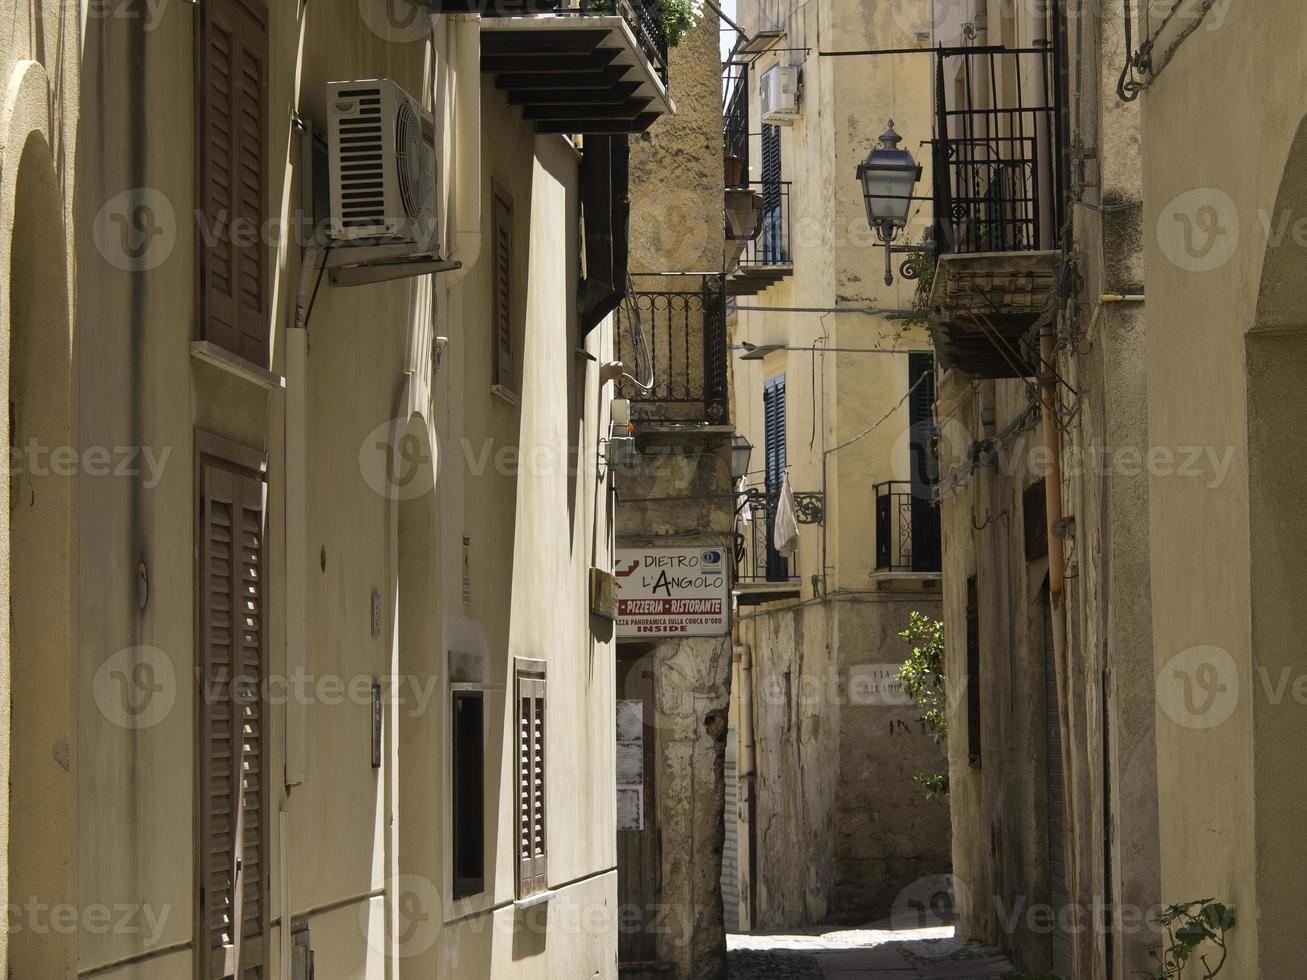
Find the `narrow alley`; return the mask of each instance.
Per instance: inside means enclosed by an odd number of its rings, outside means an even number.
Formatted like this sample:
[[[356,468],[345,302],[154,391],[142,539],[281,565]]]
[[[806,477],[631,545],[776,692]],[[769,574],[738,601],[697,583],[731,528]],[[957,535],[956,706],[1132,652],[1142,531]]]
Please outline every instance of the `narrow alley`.
[[[822,931],[811,929],[780,935],[728,936],[729,980],[1004,980],[1015,975],[1011,965],[997,949],[973,943],[957,942],[950,926],[914,930],[875,928]]]

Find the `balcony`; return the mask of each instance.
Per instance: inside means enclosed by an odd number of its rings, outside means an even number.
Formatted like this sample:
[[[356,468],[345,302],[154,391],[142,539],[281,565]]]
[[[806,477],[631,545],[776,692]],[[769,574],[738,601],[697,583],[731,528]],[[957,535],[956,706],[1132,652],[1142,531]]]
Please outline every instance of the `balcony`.
[[[618,383],[618,397],[631,400],[631,416],[638,429],[706,424],[719,427],[729,424],[725,300],[721,276],[684,276],[676,289],[632,291],[617,312],[617,357],[626,367],[626,375]],[[636,277],[636,285],[646,284],[656,277]]]
[[[481,65],[484,72],[494,75],[496,87],[507,92],[510,104],[521,107],[524,119],[539,133],[594,134],[625,134],[645,132],[661,115],[676,111],[668,92],[667,50],[661,39],[657,0],[491,0],[442,0],[442,11],[481,13]]]
[[[888,481],[874,485],[876,573],[939,574],[942,568],[941,523],[939,510],[932,499],[928,488],[908,481]]]
[[[774,549],[772,516],[775,512],[776,494],[768,495],[760,487],[750,491],[747,503],[742,507],[736,526],[736,594],[740,605],[754,605],[772,600],[799,598],[800,587],[798,554],[782,555]]]
[[[936,56],[936,116],[933,158],[935,233],[939,259],[930,302],[930,325],[937,353],[946,368],[958,368],[978,377],[1003,378],[1033,376],[1035,359],[1027,342],[1032,327],[1053,307],[1064,217],[1065,178],[1063,118],[1058,50],[1044,46],[1017,49],[996,47],[940,48]]]
[[[738,270],[727,279],[727,293],[732,296],[753,296],[793,274],[791,246],[791,181],[744,181],[738,189],[751,191],[761,197],[761,219],[756,237],[743,242],[743,249],[739,257]]]

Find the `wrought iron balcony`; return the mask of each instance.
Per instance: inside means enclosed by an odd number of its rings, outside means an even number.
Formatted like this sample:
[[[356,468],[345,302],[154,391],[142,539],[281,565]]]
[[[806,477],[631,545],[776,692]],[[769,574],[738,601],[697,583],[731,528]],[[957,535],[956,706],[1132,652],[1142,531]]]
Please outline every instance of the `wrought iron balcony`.
[[[939,509],[930,496],[928,487],[916,486],[910,481],[888,481],[874,485],[876,572],[939,573],[942,567],[941,522]]]
[[[799,597],[798,551],[791,555],[783,555],[774,548],[775,496],[760,492],[751,494],[742,508],[736,528],[736,584],[741,604],[747,604],[774,599]]]
[[[731,296],[754,295],[789,276],[793,273],[791,227],[791,181],[748,181],[739,185],[760,195],[762,199],[762,212],[758,235],[745,243],[739,259],[739,270],[727,280],[727,291]]]
[[[727,187],[737,187],[747,184],[749,171],[749,85],[750,73],[748,64],[732,64],[728,66],[723,78],[724,106],[723,135],[723,153],[726,158],[733,158],[738,161],[738,177],[733,180],[728,176],[726,183]]]
[[[719,426],[729,423],[724,289],[720,276],[689,277],[695,285],[672,290],[645,291],[633,290],[617,313],[617,357],[627,368],[618,386],[619,397],[630,399],[632,420],[637,423],[706,423]]]
[[[646,131],[659,116],[676,111],[668,92],[667,49],[662,39],[657,0],[442,0],[443,12],[482,13],[482,70],[496,76],[496,87],[507,92],[510,104],[522,107],[523,116],[539,133],[636,133]]]
[[[1023,340],[1052,299],[1065,214],[1066,148],[1061,51],[1053,46],[1021,48],[983,47],[937,49],[936,60],[936,117],[933,155],[934,235],[939,260],[931,297],[931,330],[942,363],[982,377],[1015,377],[1033,374],[1033,364]]]

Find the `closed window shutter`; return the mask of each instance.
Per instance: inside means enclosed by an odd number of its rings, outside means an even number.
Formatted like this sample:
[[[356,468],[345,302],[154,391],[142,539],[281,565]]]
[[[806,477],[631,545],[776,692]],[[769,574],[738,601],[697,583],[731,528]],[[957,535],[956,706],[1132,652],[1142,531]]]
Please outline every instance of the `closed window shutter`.
[[[787,462],[785,397],[785,377],[781,375],[764,383],[765,473],[766,488],[769,493],[779,492]]]
[[[268,247],[266,237],[268,165],[267,86],[268,43],[266,10],[262,0],[204,0],[199,85],[201,96],[201,186],[199,198],[203,207],[201,337],[263,367],[269,363]]]
[[[513,216],[511,203],[497,192],[493,197],[493,272],[492,312],[495,341],[493,372],[493,383],[513,390],[515,381],[512,336],[512,274]]]
[[[545,891],[547,887],[546,805],[546,682],[542,671],[527,673],[519,669],[517,681],[518,725],[518,897],[522,898]]]
[[[264,707],[261,697],[266,668],[263,608],[264,486],[262,481],[237,470],[206,462],[202,467],[200,567],[197,578],[201,591],[200,712],[200,795],[199,916],[201,947],[199,959],[201,980],[263,980],[267,977],[268,891],[266,748]]]

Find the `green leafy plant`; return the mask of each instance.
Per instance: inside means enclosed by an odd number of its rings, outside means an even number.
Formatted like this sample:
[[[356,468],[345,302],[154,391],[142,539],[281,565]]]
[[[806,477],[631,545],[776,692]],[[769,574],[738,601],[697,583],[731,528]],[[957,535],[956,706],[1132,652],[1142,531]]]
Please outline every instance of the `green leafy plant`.
[[[696,0],[661,0],[660,8],[660,28],[662,35],[662,40],[668,48],[676,47],[694,22],[698,14]]]
[[[1222,969],[1227,958],[1226,935],[1237,924],[1233,908],[1209,899],[1201,899],[1169,906],[1153,917],[1166,933],[1166,943],[1150,946],[1149,955],[1156,963],[1156,969],[1135,974],[1145,980],[1180,980],[1185,977],[1195,977],[1199,980],[1212,980]],[[1201,969],[1201,974],[1184,972],[1191,966]],[[1209,952],[1198,953],[1199,948],[1210,946]],[[1208,958],[1215,959],[1214,965]]]
[[[932,292],[937,265],[933,251],[916,255],[913,259],[913,266],[917,273],[916,280],[917,285],[912,304],[912,314],[907,320],[907,325],[924,326],[927,322],[930,297]]]
[[[661,0],[657,8],[657,23],[658,39],[669,49],[678,45],[695,21],[700,12],[702,0]],[[587,9],[594,13],[612,13],[616,8],[616,0],[588,0]]]
[[[897,634],[912,646],[911,654],[899,668],[898,675],[905,693],[917,707],[923,709],[922,721],[928,736],[937,744],[945,743],[948,731],[946,709],[947,705],[944,670],[945,660],[944,623],[915,611],[910,614],[908,628]],[[949,788],[948,773],[917,773],[912,779],[923,788],[927,800],[940,803],[947,799]]]

